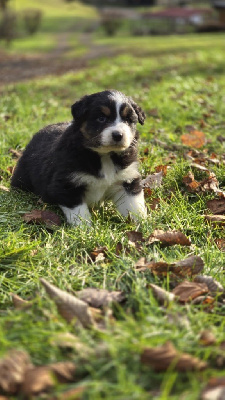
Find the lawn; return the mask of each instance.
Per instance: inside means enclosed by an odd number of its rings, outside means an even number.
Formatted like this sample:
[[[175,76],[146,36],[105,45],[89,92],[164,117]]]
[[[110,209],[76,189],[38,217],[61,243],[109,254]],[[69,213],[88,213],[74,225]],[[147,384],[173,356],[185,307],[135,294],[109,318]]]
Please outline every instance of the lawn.
[[[9,349],[26,350],[35,366],[60,361],[73,361],[76,366],[76,378],[73,382],[54,386],[55,398],[67,398],[60,395],[70,389],[83,388],[82,399],[124,399],[197,400],[210,378],[224,376],[225,352],[222,343],[225,339],[224,305],[222,297],[205,294],[199,303],[172,301],[167,305],[160,305],[150,285],[154,284],[171,292],[185,277],[174,278],[173,273],[145,268],[141,273],[134,264],[142,257],[150,261],[172,264],[191,256],[202,257],[204,268],[199,275],[210,275],[225,287],[224,266],[224,226],[208,223],[203,215],[212,213],[208,208],[208,200],[219,199],[214,186],[204,191],[196,182],[208,181],[209,171],[215,174],[221,190],[225,190],[224,135],[225,121],[224,34],[214,35],[150,38],[122,38],[119,45],[123,47],[123,53],[111,59],[102,58],[91,62],[85,70],[56,77],[49,77],[1,88],[0,137],[1,166],[0,235],[1,239],[0,252],[0,313],[0,353],[3,358]],[[106,89],[115,88],[131,96],[147,112],[146,124],[140,128],[140,170],[143,177],[167,166],[161,185],[146,192],[146,202],[148,206],[148,217],[137,225],[120,217],[110,203],[92,210],[93,226],[89,229],[68,227],[59,209],[42,203],[34,195],[9,191],[12,168],[17,161],[10,149],[21,151],[34,133],[47,124],[71,119],[70,105],[84,94]],[[40,283],[40,277],[71,294],[88,287],[122,291],[126,297],[123,303],[110,305],[104,312],[105,329],[83,329],[64,320]],[[176,359],[165,371],[157,372],[154,367],[143,362],[143,351],[163,345],[169,340],[180,353],[185,353],[207,363],[206,369],[183,372],[176,366]],[[55,211],[61,218],[64,224],[51,228],[46,225],[26,224],[22,215],[34,209]],[[180,231],[191,241],[191,245],[185,246],[178,244],[163,247],[158,240],[148,245],[147,240],[156,229]],[[142,233],[144,240],[141,246],[129,243],[127,232],[136,230]],[[16,309],[12,302],[12,292],[32,304],[28,309]],[[72,344],[62,343],[61,334],[69,332],[74,335]],[[105,246],[105,256],[93,260],[93,250]],[[194,175],[193,186],[188,186],[183,179],[191,171]],[[203,330],[214,335],[212,342],[201,339]],[[115,45],[117,39],[97,40]],[[186,279],[191,282],[195,279],[187,273]],[[114,317],[113,323],[108,315],[111,309]],[[223,248],[216,246],[219,238]],[[206,170],[199,169],[199,162]],[[117,252],[120,241],[122,250]]]

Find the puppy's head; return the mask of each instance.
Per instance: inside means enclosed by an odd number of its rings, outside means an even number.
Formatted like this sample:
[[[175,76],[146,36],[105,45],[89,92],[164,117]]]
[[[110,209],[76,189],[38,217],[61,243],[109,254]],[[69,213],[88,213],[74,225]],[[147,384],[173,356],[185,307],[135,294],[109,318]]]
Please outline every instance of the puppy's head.
[[[113,90],[108,90],[84,97],[73,105],[71,109],[76,124],[79,128],[82,134],[85,147],[89,148],[101,154],[105,154],[111,152],[120,152],[125,150],[130,146],[134,139],[136,132],[136,126],[137,122],[144,125],[145,115],[141,108],[130,98],[125,96],[123,93]]]

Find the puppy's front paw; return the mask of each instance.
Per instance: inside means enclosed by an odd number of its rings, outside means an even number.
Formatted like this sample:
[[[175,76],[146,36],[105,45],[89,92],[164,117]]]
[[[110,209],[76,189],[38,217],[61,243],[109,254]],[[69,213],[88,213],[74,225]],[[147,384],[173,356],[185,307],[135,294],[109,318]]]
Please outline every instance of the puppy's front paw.
[[[67,220],[67,221],[70,225],[77,226],[84,224],[91,226],[91,215],[87,206],[85,203],[82,204],[73,208],[69,208],[64,206],[60,206],[60,207],[65,215]]]

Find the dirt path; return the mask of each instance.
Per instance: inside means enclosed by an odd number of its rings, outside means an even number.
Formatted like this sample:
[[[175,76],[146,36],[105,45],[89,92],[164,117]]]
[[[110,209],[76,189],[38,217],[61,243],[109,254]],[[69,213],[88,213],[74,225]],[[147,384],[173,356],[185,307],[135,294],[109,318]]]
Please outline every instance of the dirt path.
[[[82,56],[78,57],[68,58],[65,57],[66,52],[72,49],[68,42],[71,33],[63,33],[58,36],[58,42],[57,47],[48,54],[40,55],[9,55],[0,50],[0,85],[3,86],[7,84],[45,76],[46,75],[60,75],[70,71],[76,71],[87,66],[89,60],[96,59],[104,56],[111,57],[119,52],[117,50],[106,46],[93,45],[92,43],[90,34],[83,34],[81,37],[81,43],[87,45],[89,48],[88,52]]]

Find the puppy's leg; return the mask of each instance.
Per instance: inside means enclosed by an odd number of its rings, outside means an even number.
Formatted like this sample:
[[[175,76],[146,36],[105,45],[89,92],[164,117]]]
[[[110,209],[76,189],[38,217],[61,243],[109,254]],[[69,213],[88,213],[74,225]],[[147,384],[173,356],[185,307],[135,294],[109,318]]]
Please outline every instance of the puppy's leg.
[[[124,182],[111,196],[111,198],[115,204],[119,212],[124,216],[126,216],[131,212],[133,220],[137,220],[141,218],[145,218],[147,215],[147,211],[145,205],[144,197],[144,193],[141,184],[141,178],[137,178],[130,182]]]
[[[60,207],[64,213],[69,224],[77,226],[82,224],[83,223],[87,223],[89,226],[91,223],[91,215],[87,206],[84,202],[83,204],[81,204],[72,208],[70,208],[63,206],[60,205]]]

